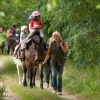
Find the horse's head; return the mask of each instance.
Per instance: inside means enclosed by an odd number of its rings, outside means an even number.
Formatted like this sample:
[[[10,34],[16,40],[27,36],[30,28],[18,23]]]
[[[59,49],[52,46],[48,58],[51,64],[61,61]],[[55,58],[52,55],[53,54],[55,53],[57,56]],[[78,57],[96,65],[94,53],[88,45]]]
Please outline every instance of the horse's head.
[[[34,42],[37,44],[40,44],[42,41],[42,39],[40,35],[40,31],[36,30],[33,32],[33,37],[32,37]]]
[[[42,41],[42,39],[39,35],[35,35],[33,38],[33,41],[34,43],[39,45]]]
[[[5,46],[9,47],[9,49],[13,52],[16,45],[17,45],[16,40],[14,37],[8,37],[5,41]]]

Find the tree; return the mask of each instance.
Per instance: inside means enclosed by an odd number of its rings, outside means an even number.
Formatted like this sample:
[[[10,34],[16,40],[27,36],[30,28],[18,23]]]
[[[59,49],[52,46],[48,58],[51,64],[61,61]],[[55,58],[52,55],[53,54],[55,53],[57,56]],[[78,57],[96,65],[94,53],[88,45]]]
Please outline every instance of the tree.
[[[1,22],[0,21],[0,26],[3,26],[4,28],[8,28],[14,24],[17,24],[19,26],[24,24],[28,24],[28,17],[29,15],[32,11],[32,9],[31,9],[35,1],[36,0],[1,0],[0,3],[0,11],[4,12],[5,14],[5,16],[4,17],[0,16]]]
[[[44,23],[45,22],[47,26],[46,27],[46,31],[48,35],[46,36],[50,36],[51,35],[53,31],[58,30],[61,34],[63,38],[67,41],[70,49],[69,54],[69,58],[70,58],[76,63],[80,65],[91,64],[96,64],[100,62],[100,23],[99,25],[100,19],[100,9],[96,6],[99,5],[100,1],[98,0],[62,0],[58,0],[57,5],[58,3],[58,6],[52,10],[46,13],[44,19],[45,19]]]
[[[64,40],[68,42],[69,48],[69,52],[68,57],[76,63],[80,65],[91,64],[99,64],[100,62],[100,0],[1,0],[0,3],[0,9],[5,15],[4,17],[0,16],[0,26],[7,28],[13,24],[13,23],[17,23],[18,25],[27,24],[28,24],[28,17],[33,11],[37,10],[41,12],[41,20],[43,21],[45,28],[44,26],[44,30],[43,30],[47,41],[50,36],[51,36],[52,32],[56,31],[56,30],[60,32]],[[49,8],[48,6],[49,4]]]

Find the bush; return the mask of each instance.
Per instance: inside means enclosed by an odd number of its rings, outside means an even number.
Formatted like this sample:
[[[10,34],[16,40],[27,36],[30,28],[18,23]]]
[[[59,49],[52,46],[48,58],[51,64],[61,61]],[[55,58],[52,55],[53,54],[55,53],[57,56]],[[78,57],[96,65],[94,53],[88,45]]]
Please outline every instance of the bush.
[[[43,21],[44,25],[44,34],[46,38],[47,41],[50,36],[51,36],[52,32],[57,31],[59,31],[61,34],[64,40],[68,42],[69,49],[69,53],[68,56],[71,60],[75,61],[75,63],[79,65],[92,64],[98,64],[100,61],[100,57],[99,59],[100,53],[99,49],[100,47],[100,11],[99,7],[97,7],[99,4],[99,0],[58,0],[35,0],[33,5],[33,0],[27,1],[28,4],[26,6],[26,1],[19,0],[17,3],[13,2],[14,4],[12,7],[8,6],[10,12],[8,14],[6,18],[9,19],[9,14],[11,14],[13,12],[15,16],[10,16],[10,19],[12,18],[12,22],[11,20],[7,20],[8,21],[10,21],[9,25],[9,27],[12,23],[18,23],[18,25],[27,24],[29,19],[25,20],[28,16],[28,15],[32,13],[32,11],[37,10],[41,12],[41,20]],[[48,11],[47,6],[48,2],[51,6],[51,7]],[[13,9],[10,7],[16,8],[16,11]],[[8,26],[6,23],[6,21],[4,26]],[[19,12],[20,10],[20,13],[16,13],[17,12]],[[11,4],[13,3],[9,1]],[[16,19],[20,18],[19,19],[19,20]],[[54,1],[54,6],[53,4]],[[20,4],[22,5],[19,5]],[[3,22],[2,23],[3,25]]]
[[[91,65],[95,65],[96,63],[96,65],[100,63],[100,46],[99,33],[82,33],[84,34],[80,33],[76,35],[74,39],[74,42],[73,47],[74,51],[73,58],[76,63],[77,61],[77,64],[82,65],[86,66],[84,65],[88,64]]]
[[[58,0],[57,4],[58,6],[50,11],[46,11],[44,14],[43,18],[42,18],[44,22],[45,26],[44,32],[47,38],[51,36],[52,32],[56,31],[56,30],[60,32],[64,40],[68,42],[69,50],[69,52],[68,57],[72,60],[77,64],[81,66],[81,65],[84,66],[88,64],[94,65],[95,64],[100,64],[100,24],[99,26],[100,18],[99,20],[100,14],[100,9],[97,9],[96,7],[98,3],[98,0],[97,0],[94,2],[91,0],[91,2],[90,2],[87,0],[86,1],[80,0],[76,0],[72,1],[68,0]]]

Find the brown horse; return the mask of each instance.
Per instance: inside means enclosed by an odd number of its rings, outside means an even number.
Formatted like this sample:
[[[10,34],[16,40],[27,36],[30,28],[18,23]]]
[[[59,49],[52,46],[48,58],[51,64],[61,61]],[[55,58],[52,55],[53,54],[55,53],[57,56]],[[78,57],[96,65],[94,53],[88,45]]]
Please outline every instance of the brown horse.
[[[5,46],[7,46],[7,50],[8,48],[7,53],[12,55],[14,51],[15,47],[18,43],[17,43],[15,38],[12,36],[8,37],[5,41]]]
[[[35,86],[35,78],[38,66],[40,65],[41,71],[40,76],[41,80],[40,87],[43,88],[43,67],[42,63],[44,59],[46,54],[44,44],[41,37],[37,35],[36,35],[34,36],[33,37],[31,41],[30,40],[29,46],[27,50],[24,51],[26,52],[21,53],[22,58],[23,56],[24,61],[23,62],[24,74],[23,85],[26,86],[27,86],[27,82],[26,78],[27,74],[27,71],[29,71],[30,75],[29,74],[30,86],[31,87]],[[38,52],[37,50],[39,57],[37,61],[35,61],[36,51],[36,50],[38,47]]]

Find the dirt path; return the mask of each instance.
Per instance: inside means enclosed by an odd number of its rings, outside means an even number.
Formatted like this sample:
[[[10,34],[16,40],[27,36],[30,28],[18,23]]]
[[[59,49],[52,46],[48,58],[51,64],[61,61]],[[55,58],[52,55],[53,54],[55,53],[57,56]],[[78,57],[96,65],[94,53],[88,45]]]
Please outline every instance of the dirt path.
[[[20,100],[19,97],[18,97],[14,94],[7,88],[7,90],[5,91],[3,100]],[[59,95],[57,96],[59,96],[64,100],[79,100],[79,96],[70,94],[66,92],[63,92],[61,96]],[[50,88],[47,89],[46,85],[47,86],[45,82],[44,83],[44,89],[45,91],[49,91],[52,92],[52,89]],[[4,65],[2,61],[0,61],[0,71],[2,71],[4,67]],[[38,80],[36,80],[36,86],[39,87],[40,87],[40,81]],[[17,75],[17,70],[16,73]]]
[[[62,95],[57,95],[59,96],[64,100],[79,100],[79,96],[77,95],[73,95],[66,92],[62,92]],[[50,88],[45,87],[47,86],[46,82],[44,82],[44,90],[52,92],[52,89]],[[36,86],[39,87],[40,87],[40,81],[38,80],[36,80]]]
[[[3,96],[3,100],[20,100],[20,98],[14,94],[8,89],[5,90],[7,91],[5,91]]]
[[[20,100],[19,97],[17,97],[14,93],[13,94],[7,86],[6,85],[6,89],[3,95],[3,100]],[[0,72],[1,74],[4,68],[4,64],[1,60],[0,63]],[[0,86],[1,85],[5,83],[0,82]]]

